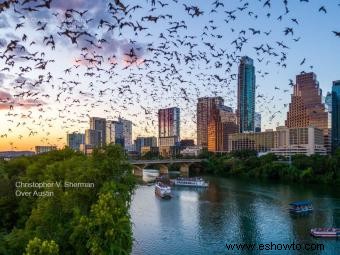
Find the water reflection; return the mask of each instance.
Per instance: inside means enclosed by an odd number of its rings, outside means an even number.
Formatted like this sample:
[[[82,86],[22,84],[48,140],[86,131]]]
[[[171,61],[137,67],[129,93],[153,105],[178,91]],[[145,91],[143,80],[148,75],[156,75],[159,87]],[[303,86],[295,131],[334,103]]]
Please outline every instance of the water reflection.
[[[209,178],[210,184],[208,189],[198,189],[179,187],[173,187],[173,198],[169,200],[162,200],[155,196],[153,186],[141,186],[136,190],[131,207],[131,215],[134,223],[133,228],[135,241],[132,254],[172,254],[176,255],[187,254],[259,254],[255,252],[241,253],[234,252],[228,253],[225,247],[226,243],[321,243],[325,245],[325,251],[304,252],[292,251],[285,253],[281,251],[269,251],[260,254],[300,254],[331,255],[340,254],[340,241],[335,240],[313,239],[308,232],[314,227],[340,226],[340,196],[335,189],[316,186],[307,186],[257,182],[249,183],[249,181],[215,178]],[[312,200],[315,210],[309,217],[295,217],[289,214],[288,210],[290,202],[304,199]],[[158,175],[157,171],[147,170],[143,179],[150,182]]]

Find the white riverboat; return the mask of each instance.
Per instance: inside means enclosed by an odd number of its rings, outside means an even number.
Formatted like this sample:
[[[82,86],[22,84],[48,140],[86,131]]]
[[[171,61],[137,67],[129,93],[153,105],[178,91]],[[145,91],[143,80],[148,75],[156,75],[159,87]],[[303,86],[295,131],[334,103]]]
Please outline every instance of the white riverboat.
[[[168,198],[168,199],[172,197],[171,194],[171,187],[161,182],[157,182],[155,185],[155,194],[162,198]]]
[[[176,179],[172,180],[172,184],[178,186],[183,186],[200,187],[208,187],[209,183],[204,180],[203,178],[199,177],[187,178],[183,177],[179,177]]]
[[[340,238],[340,228],[313,228],[315,229],[311,229],[311,235],[315,237],[333,238]]]

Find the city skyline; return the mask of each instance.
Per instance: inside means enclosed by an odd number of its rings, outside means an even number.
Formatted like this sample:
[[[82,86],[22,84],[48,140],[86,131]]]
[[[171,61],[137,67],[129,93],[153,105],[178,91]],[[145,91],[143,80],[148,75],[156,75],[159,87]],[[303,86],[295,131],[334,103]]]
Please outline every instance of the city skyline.
[[[131,122],[131,126],[132,126],[132,122],[130,120],[126,120],[120,117],[119,116],[117,121],[110,120],[100,117],[95,116],[97,117],[91,116],[93,117],[89,117],[90,124],[90,128],[85,129],[83,133],[78,131],[74,131],[71,133],[66,133],[66,142],[65,147],[68,143],[68,135],[73,134],[77,135],[82,134],[84,135],[84,144],[93,144],[92,139],[100,141],[102,147],[105,143],[122,143],[120,142],[114,141],[108,142],[106,133],[108,132],[108,124],[109,122],[115,124],[122,121]],[[211,109],[216,108],[218,111],[223,110],[223,107],[230,108],[230,110],[224,110],[224,111],[233,113],[234,110],[235,112],[235,123],[237,118],[236,111],[238,109],[233,109],[230,107],[222,105],[224,104],[224,100],[220,97],[204,97],[202,98],[198,98],[198,105],[200,101],[201,100],[208,100],[212,105],[211,104]],[[88,140],[86,143],[86,132],[93,131],[97,130],[96,125],[96,120],[99,120],[100,122],[104,121],[105,123],[105,133],[103,137],[101,134],[98,134],[98,138],[91,138],[93,139],[88,138]],[[30,150],[32,151],[34,147],[39,146],[43,146],[47,145],[40,142],[35,144],[29,149],[22,149],[17,151],[21,151]],[[138,136],[132,136],[131,141],[135,141],[135,139],[142,137],[152,137],[153,135],[146,136],[140,135],[136,135]],[[196,135],[195,137],[191,137],[189,138],[185,137],[182,139],[188,139],[192,138],[197,144],[199,146],[200,146],[197,142],[197,137],[198,133],[196,131]],[[305,76],[310,74],[312,73],[308,73],[304,74],[300,74],[296,75],[298,80],[299,75],[300,76]],[[123,137],[123,132],[124,126],[122,122],[121,132]],[[334,81],[333,83],[333,87],[335,86],[334,84],[338,85],[339,81]],[[292,95],[294,99],[294,93],[297,93],[295,89],[293,89]],[[208,121],[207,123],[207,128],[206,132],[208,136]],[[159,109],[158,112],[161,110],[167,110],[172,108],[168,108],[166,109]],[[282,125],[277,125],[279,126],[274,127],[274,130],[279,127]],[[46,144],[49,146],[53,146],[56,144]],[[208,147],[208,142],[207,140],[207,145],[202,146],[204,147]],[[303,125],[297,125],[296,127],[301,126],[299,127],[303,127]],[[289,108],[287,111],[288,117],[289,115]],[[289,127],[293,127],[295,126],[289,125],[287,126]],[[159,135],[160,129],[158,132],[158,138],[160,137]],[[181,108],[173,107],[179,110]],[[107,139],[102,140],[104,136]],[[260,124],[261,122],[261,114],[260,116]],[[286,117],[285,123],[287,123],[287,119]],[[257,132],[254,128],[253,132]],[[256,115],[261,113],[259,113],[255,112]],[[320,124],[315,126],[317,127],[321,125]],[[324,125],[322,121],[322,123],[319,121],[322,125]],[[180,130],[180,125],[178,126],[179,130]],[[8,150],[3,150],[6,151],[10,151],[10,149]],[[132,146],[132,143],[128,145]],[[327,114],[326,110],[324,113]],[[314,72],[312,74],[315,76]],[[220,102],[218,103],[216,105],[216,102]],[[297,84],[299,83],[295,83],[295,85]],[[296,88],[296,86],[292,87]],[[216,114],[220,114],[222,113],[218,113]],[[208,117],[207,115],[207,119],[209,119]],[[267,129],[265,130],[269,130],[271,129]],[[332,134],[328,134],[326,135],[330,135]],[[316,81],[316,78],[312,78],[315,79]],[[308,124],[306,127],[309,126]],[[158,124],[157,127],[159,127]],[[217,117],[220,118],[222,117]],[[231,117],[226,117],[229,118]],[[328,120],[327,123],[329,122]],[[254,124],[255,126],[255,121]],[[94,135],[93,133],[92,136]]]
[[[1,119],[0,132],[0,150],[13,149],[29,149],[40,144],[55,144],[61,147],[67,143],[64,134],[84,130],[88,121],[88,116],[96,116],[108,119],[115,119],[122,116],[135,124],[133,136],[157,134],[157,109],[175,106],[181,108],[182,118],[181,130],[183,138],[196,138],[196,117],[195,113],[197,98],[207,96],[222,96],[226,105],[236,109],[237,66],[240,56],[248,56],[254,59],[256,70],[256,112],[262,113],[262,129],[273,128],[279,124],[283,125],[287,109],[283,106],[289,104],[292,91],[289,80],[302,71],[314,71],[317,75],[324,95],[331,90],[332,82],[339,79],[336,67],[340,54],[338,50],[339,40],[332,31],[339,30],[334,23],[337,13],[337,5],[333,3],[326,4],[327,14],[317,11],[324,2],[316,1],[309,3],[289,3],[289,13],[285,16],[283,3],[273,3],[270,9],[261,2],[251,3],[247,7],[237,1],[231,1],[224,9],[220,6],[209,15],[214,6],[207,2],[200,2],[199,6],[205,15],[192,17],[186,13],[184,7],[171,2],[152,15],[171,14],[173,19],[160,19],[156,22],[147,21],[148,10],[153,7],[146,3],[141,3],[143,8],[138,9],[134,15],[140,25],[147,28],[145,31],[129,29],[128,26],[118,29],[115,35],[108,33],[105,25],[100,26],[88,23],[88,33],[98,30],[98,40],[102,39],[111,42],[110,48],[104,43],[95,51],[105,59],[105,64],[96,67],[106,69],[109,64],[113,64],[117,71],[106,75],[96,70],[86,69],[93,67],[79,57],[82,47],[87,47],[85,38],[79,37],[79,44],[75,44],[56,27],[63,21],[65,11],[70,8],[77,8],[81,10],[92,9],[83,15],[88,19],[95,16],[93,23],[110,18],[105,11],[105,4],[82,1],[75,3],[60,1],[50,6],[56,16],[48,10],[30,14],[23,27],[16,27],[20,20],[12,8],[3,13],[0,19],[0,26],[3,33],[0,39],[0,51],[2,55],[12,40],[18,40],[25,48],[27,52],[14,51],[23,57],[38,52],[38,56],[43,51],[46,58],[55,61],[48,63],[46,70],[36,68],[35,63],[16,58],[14,67],[8,65],[5,58],[1,60],[4,67],[9,66],[9,70],[0,70],[0,115]],[[37,22],[49,23],[45,27],[55,38],[55,51],[44,45]],[[173,59],[169,61],[164,57],[158,58],[153,49],[164,46],[168,52],[177,52],[180,64],[173,53]],[[174,26],[168,23],[184,20],[186,28],[178,28],[177,36],[170,41],[171,35],[177,35],[166,30]],[[128,58],[132,47],[137,56],[135,61]],[[190,60],[190,49],[193,55],[201,56],[196,60]],[[294,34],[284,33],[287,27],[294,29]],[[282,112],[271,119],[273,109]],[[26,42],[21,40],[24,33],[30,36]],[[39,75],[44,75],[43,80],[39,80]],[[291,19],[298,19],[297,25]],[[237,15],[236,22],[231,16]],[[237,8],[247,8],[243,12]],[[251,10],[255,15],[248,15]],[[88,51],[88,56],[95,55]],[[187,37],[196,36],[193,40]]]

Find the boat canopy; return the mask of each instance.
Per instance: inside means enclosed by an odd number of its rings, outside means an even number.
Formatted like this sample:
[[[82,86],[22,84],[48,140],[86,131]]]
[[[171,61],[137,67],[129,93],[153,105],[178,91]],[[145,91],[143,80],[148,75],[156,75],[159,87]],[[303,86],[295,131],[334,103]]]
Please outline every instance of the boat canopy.
[[[295,206],[307,206],[312,205],[312,202],[308,200],[304,200],[306,201],[299,201],[291,203],[288,205]]]

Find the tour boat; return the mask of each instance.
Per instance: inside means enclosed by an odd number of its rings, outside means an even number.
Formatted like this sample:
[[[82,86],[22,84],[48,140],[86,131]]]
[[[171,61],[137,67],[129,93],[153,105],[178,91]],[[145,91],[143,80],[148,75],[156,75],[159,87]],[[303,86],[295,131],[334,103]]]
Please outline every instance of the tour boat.
[[[155,194],[161,197],[162,198],[171,198],[171,187],[161,182],[157,182],[155,185]]]
[[[204,180],[203,178],[199,177],[189,178],[179,177],[176,179],[172,180],[172,183],[177,186],[184,186],[201,187],[208,187],[209,183]]]
[[[290,210],[291,213],[302,214],[304,214],[309,213],[313,211],[312,203],[313,202],[305,200],[307,201],[299,201],[288,204],[291,206],[289,210]]]
[[[169,177],[164,175],[162,176],[156,177],[155,181],[158,182],[165,183],[163,184],[169,185],[171,184],[170,181]]]
[[[340,238],[340,228],[313,228],[315,229],[311,229],[311,235],[315,237],[336,238]]]

